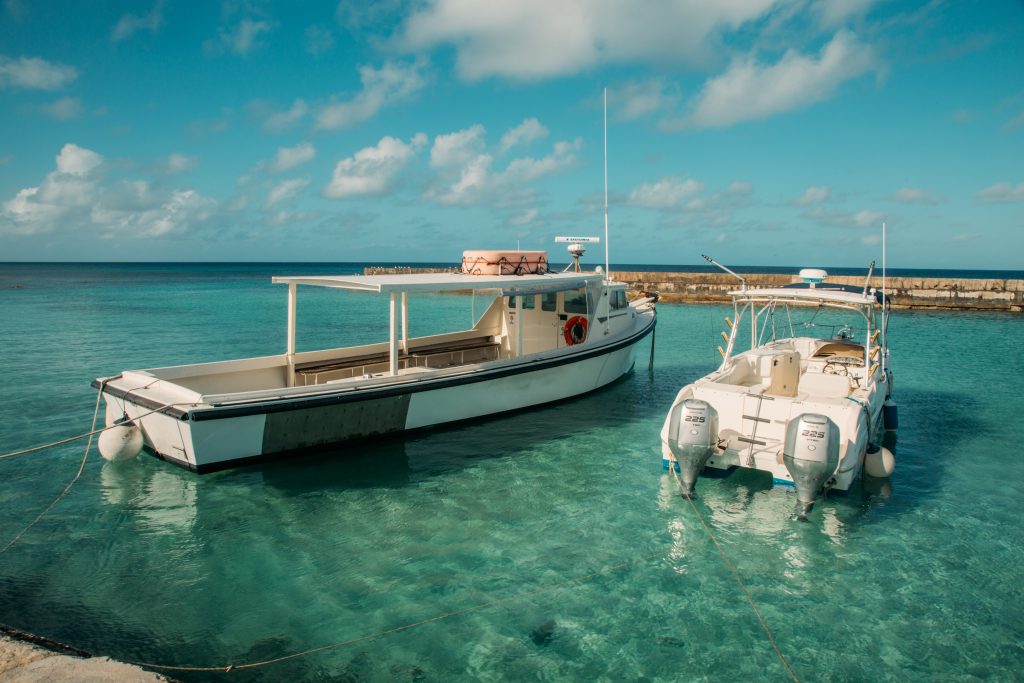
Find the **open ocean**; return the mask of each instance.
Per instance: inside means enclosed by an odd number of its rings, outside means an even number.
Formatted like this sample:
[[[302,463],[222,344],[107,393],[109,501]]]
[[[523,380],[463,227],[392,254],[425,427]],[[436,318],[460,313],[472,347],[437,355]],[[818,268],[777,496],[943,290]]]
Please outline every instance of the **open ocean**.
[[[560,404],[319,455],[198,476],[146,455],[129,463],[105,464],[94,449],[71,492],[0,558],[0,623],[125,661],[204,667],[260,663],[331,644],[346,644],[248,670],[166,673],[182,681],[636,681],[738,681],[790,679],[716,548],[661,463],[657,431],[677,389],[715,368],[725,306],[659,305],[654,369],[648,373],[649,343],[640,343],[635,372],[604,390]],[[788,520],[794,497],[753,472],[698,481],[696,504],[739,571],[796,676],[805,681],[1024,681],[1024,352],[1024,316],[1011,314],[897,312],[891,317],[890,338],[901,429],[895,445],[897,468],[889,484],[819,501],[806,525]],[[127,369],[283,353],[287,288],[271,284],[270,275],[359,272],[363,264],[0,264],[0,454],[87,432],[96,396],[89,381]],[[45,509],[74,477],[85,449],[85,440],[0,462],[0,549]],[[386,300],[364,294],[301,290],[299,297],[299,350],[386,339]],[[470,296],[423,296],[410,298],[411,333],[425,335],[471,319]],[[889,270],[890,275],[1022,278],[1022,273]],[[697,270],[695,266],[636,266],[615,268]]]

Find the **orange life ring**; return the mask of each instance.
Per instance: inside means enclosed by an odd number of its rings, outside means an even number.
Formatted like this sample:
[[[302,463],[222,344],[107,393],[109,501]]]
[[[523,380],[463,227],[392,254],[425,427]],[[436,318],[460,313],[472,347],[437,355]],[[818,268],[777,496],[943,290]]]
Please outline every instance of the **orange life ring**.
[[[586,318],[579,316],[574,316],[566,321],[563,329],[563,333],[566,344],[570,346],[583,343],[587,339],[588,324]]]

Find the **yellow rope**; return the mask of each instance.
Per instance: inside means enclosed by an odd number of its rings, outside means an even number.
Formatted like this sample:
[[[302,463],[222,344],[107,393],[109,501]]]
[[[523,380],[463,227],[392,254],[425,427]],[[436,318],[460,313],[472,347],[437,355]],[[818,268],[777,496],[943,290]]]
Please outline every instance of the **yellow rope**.
[[[119,425],[113,425],[94,430],[59,441],[42,445],[27,449],[6,454],[0,455],[0,460],[12,458],[34,452],[86,438],[118,426]],[[171,407],[189,405],[194,405],[194,403],[188,402],[176,402],[163,405],[157,408],[141,414],[130,419],[138,420]],[[93,428],[95,424],[95,416],[94,414]]]
[[[573,583],[581,583],[592,579],[650,559],[664,552],[660,550],[641,557],[606,567],[600,570],[543,587],[438,615],[430,618],[348,640],[320,646],[272,659],[251,663],[216,666],[179,666],[130,661],[126,663],[146,668],[173,671],[214,672],[218,671],[227,673],[233,670],[250,669],[266,666],[324,651],[349,646],[473,612],[497,605],[549,592]]]
[[[0,555],[2,555],[21,539],[26,532],[28,531],[46,515],[59,501],[63,499],[82,475],[91,448],[93,431],[91,431],[84,454],[76,474],[59,495],[31,522],[24,528],[0,551]],[[94,410],[91,429],[95,427],[102,395],[102,386],[101,389],[97,394],[97,398]]]
[[[725,564],[731,572],[751,607],[775,652],[785,668],[795,681],[799,683],[798,676],[781,651],[766,621],[745,585],[740,575],[695,504],[692,497],[686,494],[684,485],[676,470],[674,461],[669,461],[669,469],[679,484],[682,492],[682,496],[686,498],[694,512],[717,549]]]
[[[94,435],[113,427],[107,427],[100,429],[95,429],[104,387],[108,380],[103,380],[98,392],[91,424],[89,432],[66,440],[2,456],[0,459],[9,458],[83,438],[88,437],[87,445],[78,469],[75,475],[60,494],[31,522],[0,550],[0,555],[4,554],[12,547],[56,505],[67,495],[75,483],[80,479],[90,452]],[[186,403],[171,403],[142,414],[133,419],[140,419],[154,413],[176,405],[190,405]]]

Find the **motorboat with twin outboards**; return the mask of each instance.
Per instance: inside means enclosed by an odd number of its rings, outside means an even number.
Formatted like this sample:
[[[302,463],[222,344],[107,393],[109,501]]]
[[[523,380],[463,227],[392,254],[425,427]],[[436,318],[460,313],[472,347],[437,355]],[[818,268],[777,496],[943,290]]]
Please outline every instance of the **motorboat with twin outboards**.
[[[880,446],[884,430],[896,428],[895,404],[891,400],[893,381],[887,341],[887,302],[884,292],[869,288],[873,264],[863,287],[828,283],[823,269],[800,270],[800,282],[777,288],[748,288],[744,279],[708,257],[703,258],[740,279],[741,288],[731,292],[733,317],[726,317],[725,348],[718,346],[723,360],[716,370],[679,390],[660,433],[664,465],[678,471],[685,495],[691,495],[699,475],[724,474],[736,467],[769,471],[775,484],[796,487],[797,500],[794,518],[805,520],[819,494],[827,490],[847,491],[864,471],[875,477],[888,477],[894,466],[893,454]],[[744,318],[749,320],[749,348],[738,353],[745,344]]]
[[[127,371],[93,381],[106,400],[106,424],[111,427],[101,435],[101,453],[110,460],[133,457],[142,446],[161,458],[194,471],[205,472],[329,447],[337,444],[522,409],[573,397],[605,386],[632,370],[634,347],[654,329],[656,318],[653,297],[628,301],[626,284],[612,281],[599,265],[593,272],[580,271],[578,257],[585,247],[574,241],[575,271],[548,273],[546,251],[466,251],[460,272],[273,277],[273,282],[287,286],[287,334],[284,354],[263,357]],[[296,350],[297,289],[318,288],[365,293],[389,298],[388,340],[367,345],[304,351]],[[470,294],[489,302],[469,328],[421,337],[409,337],[409,301],[417,298],[417,311],[427,311],[442,293]]]

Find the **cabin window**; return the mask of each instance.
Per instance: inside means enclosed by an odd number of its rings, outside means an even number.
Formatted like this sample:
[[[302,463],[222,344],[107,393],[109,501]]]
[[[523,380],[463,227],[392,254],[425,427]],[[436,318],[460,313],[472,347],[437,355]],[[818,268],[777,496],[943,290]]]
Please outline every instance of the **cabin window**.
[[[617,312],[628,308],[628,301],[624,290],[612,290],[610,293],[610,308],[612,312]]]
[[[566,291],[564,295],[564,312],[567,314],[587,314],[588,310],[586,290],[584,287],[579,289]]]
[[[535,308],[535,295],[521,296],[522,302],[521,307],[525,310]],[[515,310],[516,306],[516,296],[507,296],[507,303],[509,310]]]
[[[552,292],[550,293],[541,294],[541,310],[549,312],[554,312],[557,307],[557,293]]]

